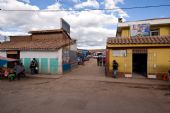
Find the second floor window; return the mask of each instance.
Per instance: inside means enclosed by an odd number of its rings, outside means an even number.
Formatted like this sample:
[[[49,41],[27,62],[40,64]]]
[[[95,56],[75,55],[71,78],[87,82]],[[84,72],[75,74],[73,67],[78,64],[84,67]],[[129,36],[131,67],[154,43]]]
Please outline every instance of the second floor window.
[[[159,29],[154,29],[156,30],[151,30],[150,32],[150,36],[159,36]]]

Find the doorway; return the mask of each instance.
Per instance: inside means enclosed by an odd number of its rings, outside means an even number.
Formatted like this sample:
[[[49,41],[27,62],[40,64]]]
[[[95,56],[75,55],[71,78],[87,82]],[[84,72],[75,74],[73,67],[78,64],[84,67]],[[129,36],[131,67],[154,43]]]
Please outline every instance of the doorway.
[[[135,77],[138,76],[142,76],[146,77],[147,75],[147,53],[133,53],[133,57],[132,55],[133,59],[132,57],[133,61],[133,64],[132,62],[133,66],[132,68],[133,70],[133,74]]]
[[[7,58],[20,59],[20,51],[7,51]],[[14,66],[14,62],[17,62],[15,61],[13,62],[8,62],[7,65],[8,68],[13,68]]]

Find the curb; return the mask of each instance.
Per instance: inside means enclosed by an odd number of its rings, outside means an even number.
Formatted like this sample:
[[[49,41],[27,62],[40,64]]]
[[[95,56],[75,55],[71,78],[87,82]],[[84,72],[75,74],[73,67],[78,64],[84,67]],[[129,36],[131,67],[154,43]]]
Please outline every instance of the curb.
[[[54,77],[50,77],[45,75],[26,75],[27,78],[36,78],[49,79],[59,79],[63,77],[63,75],[50,75]]]

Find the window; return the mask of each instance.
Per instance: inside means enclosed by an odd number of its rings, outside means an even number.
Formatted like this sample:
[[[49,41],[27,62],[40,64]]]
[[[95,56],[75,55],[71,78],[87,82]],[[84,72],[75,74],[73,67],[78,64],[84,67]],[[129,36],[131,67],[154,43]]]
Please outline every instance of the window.
[[[155,29],[157,30],[151,30],[150,32],[150,36],[159,36],[159,29]]]
[[[126,56],[126,50],[113,50],[113,56]]]

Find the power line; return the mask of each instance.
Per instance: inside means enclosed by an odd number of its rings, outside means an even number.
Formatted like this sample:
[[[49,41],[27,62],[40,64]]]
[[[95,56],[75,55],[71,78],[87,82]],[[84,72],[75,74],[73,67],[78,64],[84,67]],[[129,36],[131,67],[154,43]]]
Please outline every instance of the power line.
[[[146,6],[142,6],[128,7],[116,8],[112,8],[108,9],[110,8],[106,8],[92,9],[55,9],[41,10],[31,10],[19,9],[21,10],[17,9],[0,9],[0,11],[6,11],[13,12],[17,11],[30,12],[54,12],[69,11],[91,11],[95,10],[93,11],[98,10],[103,10],[101,11],[110,10],[116,10],[121,9],[126,10],[139,9],[152,8],[165,7],[169,7],[170,5],[170,4],[166,5],[158,5]]]

